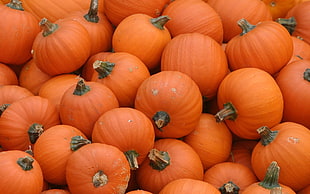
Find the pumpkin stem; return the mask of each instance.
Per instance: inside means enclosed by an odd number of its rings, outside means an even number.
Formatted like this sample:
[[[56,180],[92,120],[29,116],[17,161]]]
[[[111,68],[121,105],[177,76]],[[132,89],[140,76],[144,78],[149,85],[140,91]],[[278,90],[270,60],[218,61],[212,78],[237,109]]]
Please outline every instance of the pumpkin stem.
[[[282,194],[282,187],[277,187],[273,188],[270,190],[270,194]]]
[[[93,176],[92,180],[94,187],[98,188],[99,187],[106,185],[108,182],[108,178],[106,174],[103,174],[105,173],[101,170],[100,170]]]
[[[51,22],[46,18],[43,18],[39,23],[40,26],[42,30],[42,35],[45,37],[53,33],[58,29],[59,25]]]
[[[238,186],[231,181],[229,181],[219,188],[219,190],[221,193],[222,194],[238,194],[240,189]]]
[[[274,140],[278,133],[278,131],[271,131],[270,128],[266,126],[261,126],[263,127],[258,128],[257,131],[261,137],[260,141],[262,145],[264,145],[265,146],[269,144]]]
[[[43,125],[35,123],[33,124],[29,127],[28,132],[29,138],[31,143],[34,144],[42,133],[44,132]]]
[[[97,13],[98,13],[98,0],[91,0],[90,5],[90,7],[88,13],[84,15],[84,18],[89,22],[98,23],[99,21],[99,17]]]
[[[24,151],[27,153],[32,156],[34,156],[33,152],[32,147],[30,144],[27,150]]]
[[[256,26],[249,23],[246,19],[243,18],[237,21],[238,26],[242,29],[242,31],[240,35],[240,36],[244,35],[254,29]]]
[[[104,61],[97,60],[93,63],[93,67],[96,72],[98,72],[98,78],[101,79],[105,78],[106,77],[111,74],[112,71],[115,65],[115,63]]]
[[[91,141],[82,137],[83,136],[75,136],[71,138],[70,147],[70,148],[72,151],[76,151],[77,150],[83,146],[91,143]]]
[[[0,117],[2,114],[10,104],[2,104],[0,107]]]
[[[235,120],[236,119],[238,115],[237,116],[237,111],[233,104],[230,102],[223,104],[223,106],[224,108],[220,110],[220,111],[216,113],[215,118],[217,122],[221,122],[227,119],[231,120]]]
[[[295,17],[292,17],[288,18],[279,18],[275,21],[285,27],[290,34],[292,35],[292,34],[295,30],[295,28],[297,24]]]
[[[90,91],[90,87],[86,85],[84,80],[83,78],[79,78],[78,82],[77,83],[76,87],[73,93],[74,95],[81,96],[85,94]]]
[[[25,171],[29,171],[29,170],[33,169],[33,167],[32,163],[34,162],[34,159],[29,156],[24,156],[26,157],[20,158],[17,160],[17,164]]]
[[[278,180],[279,178],[280,167],[278,165],[276,161],[272,161],[267,170],[264,178],[263,181],[257,184],[259,185],[266,189],[272,189],[276,187],[280,187]]]
[[[11,0],[10,2],[6,4],[6,6],[16,10],[24,11],[24,9],[22,5],[22,2],[19,0]]]
[[[151,18],[150,21],[154,26],[161,30],[164,30],[164,25],[171,19],[170,17],[166,15],[163,15],[155,18]]]
[[[131,170],[135,170],[139,168],[138,165],[137,157],[139,156],[139,153],[134,150],[128,150],[130,151],[126,151],[125,154],[126,157],[129,163]]]
[[[159,111],[157,112],[156,112],[154,116],[152,118],[157,128],[161,131],[163,131],[162,128],[166,126],[170,121],[170,117],[168,113],[164,111]]]
[[[150,165],[153,169],[158,170],[160,171],[165,169],[166,167],[170,165],[170,158],[168,152],[162,151],[160,151],[156,149],[151,149],[149,153],[148,157],[150,160]]]
[[[308,80],[306,81],[310,82],[310,68],[307,68],[304,73],[303,76],[304,80]]]

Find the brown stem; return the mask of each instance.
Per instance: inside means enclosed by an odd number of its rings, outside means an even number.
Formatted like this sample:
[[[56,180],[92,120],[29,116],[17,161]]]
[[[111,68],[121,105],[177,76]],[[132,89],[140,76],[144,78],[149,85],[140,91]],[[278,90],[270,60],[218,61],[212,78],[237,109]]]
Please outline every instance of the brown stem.
[[[224,108],[220,110],[220,111],[215,114],[215,118],[217,122],[221,122],[227,119],[231,120],[235,120],[237,117],[238,116],[237,111],[233,104],[230,102],[223,104],[223,106]]]
[[[280,167],[278,165],[276,161],[272,161],[267,170],[264,178],[263,181],[260,182],[259,185],[266,189],[272,189],[278,187],[280,187],[278,180],[279,178]]]
[[[238,194],[240,189],[240,188],[231,181],[230,181],[226,183],[221,187],[220,186],[219,190],[221,193],[222,194]]]
[[[34,156],[33,152],[32,147],[30,144],[29,147],[26,151],[25,149],[25,152],[32,156]]]
[[[93,64],[94,71],[95,70],[98,74],[98,79],[102,79],[106,77],[111,74],[112,71],[115,65],[116,64],[111,62],[105,61],[96,60]]]
[[[168,152],[162,151],[160,151],[156,149],[151,149],[153,150],[150,150],[148,157],[150,160],[150,165],[153,169],[158,170],[160,171],[165,169],[166,167],[170,165],[170,158]]]
[[[157,128],[161,131],[163,131],[162,128],[168,125],[170,121],[170,117],[168,113],[164,111],[159,111],[157,112],[156,112],[154,116],[152,118]]]
[[[282,187],[277,187],[273,188],[270,190],[270,194],[282,194]]]
[[[166,15],[163,15],[155,18],[151,18],[150,21],[154,26],[161,30],[164,30],[164,25],[171,19],[170,17]]]
[[[6,6],[16,10],[24,11],[24,9],[22,5],[22,2],[19,0],[12,0],[7,4],[6,5]]]
[[[91,0],[90,5],[90,7],[88,12],[85,16],[84,14],[84,17],[88,22],[98,23],[99,22],[98,9],[98,0]]]
[[[3,112],[7,109],[10,104],[2,104],[0,107],[0,116],[1,116]]]
[[[137,158],[139,155],[139,153],[134,150],[128,150],[130,151],[126,151],[125,154],[126,157],[129,163],[131,170],[135,170],[139,168]]]
[[[24,156],[26,157],[20,158],[17,160],[17,164],[25,171],[29,171],[29,170],[33,169],[33,167],[32,163],[34,162],[34,159],[29,156]]]
[[[83,136],[75,136],[71,138],[70,147],[70,148],[72,151],[76,151],[77,150],[83,146],[91,143],[91,141],[82,137]]]
[[[285,27],[290,34],[292,34],[295,30],[295,28],[297,24],[295,17],[292,17],[288,18],[279,18],[275,21]]]
[[[269,127],[265,126],[263,126],[259,128],[258,127],[257,131],[261,137],[260,141],[262,145],[266,146],[272,142],[276,137],[278,133],[278,131],[271,131]]]
[[[74,95],[81,96],[85,94],[90,91],[90,87],[89,86],[85,84],[85,82],[83,78],[79,78],[78,83],[77,81],[76,87],[73,93]]]
[[[35,123],[33,124],[29,127],[28,132],[29,138],[31,143],[34,144],[37,140],[39,137],[44,131],[43,125]]]
[[[304,80],[308,80],[306,81],[310,82],[310,68],[307,68],[304,72],[303,76]]]
[[[99,187],[106,185],[108,182],[108,178],[106,174],[103,174],[105,173],[101,170],[100,170],[93,176],[92,180],[94,187],[98,188]]]
[[[242,34],[241,32],[240,36],[244,35],[254,29],[256,26],[249,23],[246,19],[243,18],[237,21],[238,26],[242,29]]]
[[[58,24],[53,23],[48,20],[47,18],[43,18],[39,23],[40,27],[41,27],[43,36],[45,37],[55,32],[58,28],[59,27]]]

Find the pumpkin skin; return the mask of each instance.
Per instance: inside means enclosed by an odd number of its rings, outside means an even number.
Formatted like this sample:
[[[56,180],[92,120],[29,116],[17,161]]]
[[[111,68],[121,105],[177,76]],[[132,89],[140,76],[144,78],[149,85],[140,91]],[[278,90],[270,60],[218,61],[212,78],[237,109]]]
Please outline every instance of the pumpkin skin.
[[[155,138],[155,134],[153,126],[151,120],[142,112],[132,108],[122,107],[124,108],[115,108],[108,111],[102,114],[97,120],[94,125],[92,135],[92,142],[97,143],[104,143],[115,146],[125,153],[130,165],[131,170],[136,170],[139,166],[145,159],[147,157],[149,150],[153,149]]]
[[[85,135],[81,131],[76,128],[72,126],[68,125],[59,124],[51,127],[40,136],[37,140],[34,146],[33,151],[34,156],[39,163],[43,173],[44,179],[49,183],[57,185],[66,185],[66,177],[65,173],[66,165],[68,159],[73,152],[77,149],[76,146],[78,147],[77,143],[73,143],[72,137],[81,136],[84,140],[78,143],[83,145],[88,143]]]
[[[226,75],[228,71],[228,65],[225,53],[222,48],[214,39],[209,36],[204,35],[199,33],[185,33],[173,38],[166,46],[162,54],[161,63],[161,71],[170,70],[179,71],[187,74],[196,82],[200,89],[202,96],[208,100],[212,99],[216,95],[218,86],[222,80]]]
[[[66,73],[70,73],[80,68],[86,61],[90,55],[91,47],[91,41],[88,32],[83,25],[76,21],[72,20],[57,20],[54,24],[45,18],[43,18],[39,24],[42,29],[40,33],[39,32],[34,40],[32,48],[33,58],[36,63],[38,68],[42,71],[52,76]]]
[[[2,63],[0,63],[0,85],[18,85],[19,83],[18,78],[15,72],[8,66]]]
[[[309,60],[310,60],[310,44],[306,43],[301,37],[298,37],[292,36],[293,44],[294,47],[293,54],[292,58],[288,63],[298,60],[302,59]]]
[[[126,194],[151,194],[153,193],[146,191],[142,190],[138,189],[140,190],[135,190],[127,192]]]
[[[148,118],[152,119],[155,129],[155,136],[159,138],[169,137],[172,138],[180,138],[190,133],[195,128],[199,121],[202,110],[202,97],[199,89],[196,83],[187,75],[178,71],[162,71],[150,76],[150,77],[143,81],[138,89],[135,100],[135,108],[143,112]]]
[[[124,154],[119,149],[114,146],[106,144],[97,143],[93,143],[84,146],[79,149],[73,153],[70,157],[67,162],[66,173],[66,177],[69,189],[72,194],[79,193],[105,193],[114,194],[125,193],[128,183],[130,175],[130,168],[127,160]],[[100,180],[97,178],[103,178]]]
[[[271,13],[273,20],[275,20],[279,18],[285,17],[287,13],[290,9],[296,5],[296,0],[263,0],[263,1],[267,6]]]
[[[283,97],[280,89],[273,77],[265,71],[257,68],[242,68],[237,70],[233,71],[224,78],[219,87],[217,97],[217,101],[220,111],[215,116],[219,122],[224,121],[232,132],[239,137],[246,139],[259,139],[259,135],[255,130],[261,126],[266,125],[271,127],[281,122],[283,111]],[[263,86],[265,87],[252,87],[255,86]]]
[[[243,31],[236,25],[237,21],[244,17],[247,20],[251,23],[257,24],[259,22],[273,20],[269,10],[267,9],[265,4],[260,0],[208,0],[207,3],[217,12],[221,19],[223,28],[223,42],[225,43],[229,42],[229,40],[238,35]]]
[[[296,193],[298,194],[308,194],[310,191],[310,185],[307,186],[301,190]]]
[[[232,135],[225,123],[217,123],[215,119],[213,114],[203,113],[200,117],[199,123],[191,133],[187,135],[183,138],[184,142],[190,145],[197,153],[199,155],[205,169],[209,168],[214,165],[218,163],[226,161],[229,156],[231,148],[232,142]]]
[[[225,191],[225,185],[228,185],[231,181],[233,185],[235,185],[238,192],[242,193],[245,188],[252,184],[257,182],[258,180],[254,172],[245,166],[241,164],[230,162],[224,162],[216,164],[205,171],[204,176],[204,181],[209,183],[215,187],[215,188],[222,189]]]
[[[153,193],[157,193],[166,185],[170,182],[177,179],[184,178],[189,178],[197,180],[203,180],[203,167],[200,159],[197,153],[193,149],[192,147],[180,140],[176,139],[164,138],[166,139],[159,139],[155,141],[154,148],[150,152],[148,158],[147,157],[136,171],[136,178],[137,182],[141,189],[149,191]]]
[[[59,111],[60,118],[63,124],[71,125],[77,128],[83,132],[88,138],[91,138],[94,124],[99,117],[105,112],[114,108],[120,107],[117,99],[113,92],[106,86],[102,84],[95,82],[85,82],[82,78],[78,80],[77,79],[77,83],[66,90],[63,95],[60,102]],[[81,118],[85,118],[85,120],[81,122]]]
[[[191,33],[195,32],[210,36],[212,38],[219,43],[222,43],[223,39],[223,28],[220,16],[218,14],[210,5],[202,0],[180,0],[176,1],[172,1],[163,11],[163,15],[167,15],[172,19],[167,22],[166,26],[173,37],[174,37],[180,34],[187,33]]]
[[[309,149],[310,140],[309,142],[310,134],[310,130],[304,126],[300,124],[292,122],[283,122],[271,128],[261,127],[259,132],[261,135],[261,141],[254,147],[251,160],[252,162],[252,167],[259,180],[263,179],[267,168],[271,161],[277,161],[281,169],[279,177],[279,182],[291,188],[295,191],[300,190],[309,184],[310,176],[310,169],[307,167],[310,161]]]
[[[21,65],[27,62],[32,57],[31,52],[33,42],[36,36],[40,32],[40,28],[38,25],[38,20],[30,13],[26,11],[18,10],[23,8],[21,4],[19,4],[19,1],[6,4],[11,6],[12,8],[5,5],[0,5],[0,15],[1,19],[0,24],[1,31],[0,32],[0,63],[10,64],[17,65]]]
[[[283,121],[290,121],[300,123],[310,129],[310,122],[307,116],[310,112],[309,107],[310,109],[310,102],[303,100],[309,98],[310,94],[309,90],[310,84],[309,72],[310,68],[310,60],[299,60],[288,64],[281,70],[276,78],[276,81],[280,88],[283,96],[284,102]],[[289,81],[287,80],[289,77]]]
[[[126,52],[115,52],[100,58],[102,59],[93,63],[93,67],[95,70],[92,75],[90,80],[96,82],[101,83],[110,88],[117,98],[121,107],[133,107],[136,95],[138,88],[142,82],[146,79],[150,77],[150,73],[147,66],[136,56]]]
[[[113,34],[112,41],[112,47],[115,52],[127,52],[136,56],[151,70],[159,66],[162,52],[164,48],[171,39],[170,31],[165,27],[166,22],[171,19],[164,15],[154,18],[146,14],[137,13],[139,14],[134,14],[127,17],[117,26]]]
[[[230,69],[234,70],[246,67],[255,67],[264,70],[272,75],[276,73],[284,66],[288,63],[292,56],[293,52],[293,42],[289,33],[283,26],[278,23],[274,21],[263,21],[255,25],[251,24],[244,19],[238,20],[238,24],[243,30],[241,34],[236,36],[229,41],[225,49],[225,52],[227,56]]]
[[[32,156],[27,153],[23,151],[17,150],[6,151],[0,152],[0,162],[3,168],[0,168],[0,172],[2,177],[0,183],[0,193],[32,194],[37,193],[39,194],[42,190],[43,186],[43,178],[42,171],[38,162]],[[25,165],[24,167],[19,165]]]
[[[43,132],[49,128],[60,123],[59,116],[55,106],[47,99],[39,96],[29,96],[13,102],[10,106],[9,105],[6,109],[2,114],[0,118],[0,143],[4,150],[10,150],[15,149],[24,151],[34,144],[38,136]],[[39,127],[38,129],[35,127]],[[33,126],[35,129],[34,131]],[[42,125],[42,127],[39,126]]]
[[[49,190],[45,190],[40,193],[42,194],[69,194],[71,193],[67,190],[61,189],[47,189]]]

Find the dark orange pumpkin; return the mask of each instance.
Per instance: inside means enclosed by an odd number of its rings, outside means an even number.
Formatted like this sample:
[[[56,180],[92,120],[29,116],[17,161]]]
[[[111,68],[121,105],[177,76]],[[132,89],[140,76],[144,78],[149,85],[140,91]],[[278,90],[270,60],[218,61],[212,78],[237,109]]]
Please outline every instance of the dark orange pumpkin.
[[[67,190],[63,189],[47,189],[49,190],[45,190],[40,193],[42,194],[69,194],[71,193]]]
[[[195,128],[199,121],[202,110],[202,97],[199,89],[196,83],[186,74],[178,71],[161,71],[161,72],[154,74],[142,82],[138,89],[135,101],[135,108],[141,111],[154,121],[153,122],[155,129],[155,133],[156,137],[161,137],[180,138],[190,133]]]
[[[310,185],[307,186],[301,190],[296,193],[298,194],[309,194],[310,192]]]
[[[0,63],[0,85],[18,85],[19,83],[18,78],[16,74],[13,69],[12,69],[8,66],[2,63]]]
[[[263,0],[263,1],[267,6],[271,13],[273,20],[275,20],[279,18],[285,17],[288,11],[297,4],[296,0]]]
[[[38,25],[38,21],[30,12],[24,11],[20,0],[13,0],[6,5],[0,5],[0,18],[1,16],[0,25],[0,43],[0,63],[19,65],[26,63],[32,57],[31,52],[33,42],[36,36],[40,32],[40,28]]]
[[[125,193],[128,194],[151,194],[153,193],[144,190],[139,189],[137,190],[133,190]]]
[[[72,154],[69,158],[67,162],[66,171],[66,178],[68,185],[68,187],[71,193],[103,193],[116,194],[125,193],[128,183],[130,176],[130,169],[129,164],[123,152],[114,146],[106,144],[97,143],[93,143],[84,146],[79,149]]]

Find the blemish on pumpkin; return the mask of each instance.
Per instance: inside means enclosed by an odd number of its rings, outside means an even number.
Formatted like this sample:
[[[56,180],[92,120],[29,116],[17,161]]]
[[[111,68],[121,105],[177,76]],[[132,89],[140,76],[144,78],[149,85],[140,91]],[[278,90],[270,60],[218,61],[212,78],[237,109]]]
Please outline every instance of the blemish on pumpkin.
[[[299,143],[299,138],[292,137],[288,137],[288,142],[291,143],[295,144]]]
[[[174,93],[176,93],[177,89],[176,91],[176,88],[171,88],[171,91]]]
[[[155,97],[159,92],[157,89],[152,89],[152,93]]]
[[[128,68],[129,70],[129,72],[133,72],[133,69],[132,68]]]
[[[134,121],[129,119],[128,122],[132,122]]]

